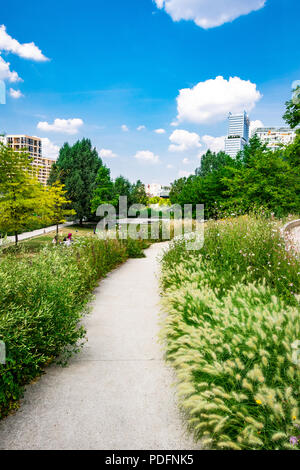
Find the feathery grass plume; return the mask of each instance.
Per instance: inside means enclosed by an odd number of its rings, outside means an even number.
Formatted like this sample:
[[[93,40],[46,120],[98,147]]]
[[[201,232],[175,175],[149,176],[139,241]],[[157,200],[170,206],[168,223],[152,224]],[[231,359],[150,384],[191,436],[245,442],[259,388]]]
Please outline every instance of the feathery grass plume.
[[[300,338],[300,326],[299,305],[287,287],[292,282],[294,293],[300,294],[300,259],[294,259],[279,245],[281,234],[269,235],[274,228],[273,223],[250,217],[243,217],[229,221],[208,222],[205,244],[201,252],[187,252],[179,242],[175,241],[162,260],[162,276],[161,280],[164,316],[161,337],[164,341],[168,359],[173,365],[177,373],[182,407],[186,412],[198,440],[204,435],[208,437],[210,446],[228,449],[271,449],[292,447],[284,439],[274,440],[276,434],[287,436],[292,435],[293,423],[299,416],[300,369],[293,364],[291,344]],[[269,261],[273,265],[280,263],[280,276],[267,268]],[[216,229],[221,236],[214,237]],[[250,257],[252,270],[248,270]],[[284,276],[284,283],[277,281]],[[248,253],[246,258],[239,252]]]

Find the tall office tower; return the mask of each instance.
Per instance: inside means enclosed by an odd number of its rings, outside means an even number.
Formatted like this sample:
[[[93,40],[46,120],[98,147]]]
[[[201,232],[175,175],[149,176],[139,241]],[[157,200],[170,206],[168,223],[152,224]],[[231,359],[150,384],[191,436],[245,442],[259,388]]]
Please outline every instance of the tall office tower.
[[[248,116],[246,112],[240,114],[229,114],[229,128],[228,135],[225,140],[225,152],[233,158],[235,158],[239,151],[243,150],[244,146],[249,143],[249,135],[250,121]]]
[[[292,144],[296,137],[296,129],[292,129],[284,127],[268,127],[264,128],[259,128],[255,129],[254,133],[259,137],[263,144],[266,144],[269,149],[273,151],[277,150],[280,146],[284,145],[288,145]]]
[[[42,141],[40,138],[23,135],[7,135],[6,138],[7,144],[16,151],[27,151],[33,159],[32,166],[36,169],[38,169],[38,178],[40,182],[44,185],[46,185],[50,174],[51,168],[54,162],[55,161],[50,159],[42,157]]]

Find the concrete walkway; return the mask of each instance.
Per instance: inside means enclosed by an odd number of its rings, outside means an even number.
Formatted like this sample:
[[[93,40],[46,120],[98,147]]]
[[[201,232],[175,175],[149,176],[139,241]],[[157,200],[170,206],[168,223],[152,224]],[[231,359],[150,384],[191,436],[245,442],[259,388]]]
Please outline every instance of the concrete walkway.
[[[30,232],[25,232],[21,234],[18,235],[18,240],[21,241],[25,240],[46,234],[52,232],[56,230],[56,225],[44,228],[35,230]],[[64,227],[70,226],[74,224],[73,220],[72,222],[68,222],[64,224],[59,224],[59,229],[63,228]],[[15,242],[15,236],[11,236],[7,237],[6,242]],[[0,242],[1,244],[1,239]]]
[[[0,449],[45,449],[156,450],[190,450],[198,448],[186,431],[175,400],[174,376],[164,362],[161,347],[157,342],[159,314],[159,292],[157,278],[158,266],[157,257],[167,245],[163,243],[154,245],[146,251],[147,258],[130,260],[103,280],[97,290],[92,314],[85,320],[89,340],[82,353],[73,359],[67,368],[51,366],[43,377],[34,384],[28,386],[20,410],[0,423]]]
[[[300,226],[298,226],[291,230],[291,238],[292,242],[295,247],[296,251],[300,252]]]

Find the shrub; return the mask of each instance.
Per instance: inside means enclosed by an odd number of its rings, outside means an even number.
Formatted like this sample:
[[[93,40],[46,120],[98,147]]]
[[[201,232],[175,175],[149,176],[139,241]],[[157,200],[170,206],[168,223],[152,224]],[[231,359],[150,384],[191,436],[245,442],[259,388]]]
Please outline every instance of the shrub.
[[[126,247],[116,240],[104,241],[83,238],[70,247],[62,246],[47,248],[31,258],[8,255],[0,259],[0,340],[5,341],[7,352],[6,365],[0,365],[0,418],[6,415],[8,411],[17,407],[19,398],[22,396],[24,385],[40,375],[47,364],[58,357],[63,361],[79,349],[84,339],[85,331],[80,321],[86,310],[86,306],[91,297],[91,292],[101,277],[128,258]]]
[[[265,260],[285,260],[280,272],[290,281],[295,276],[294,272],[296,265],[299,273],[299,260],[290,258],[278,244],[280,237],[273,225],[265,224],[254,218],[242,218],[208,225],[206,233],[205,244],[201,252],[189,252],[184,249],[182,241],[175,242],[164,258],[162,280],[164,309],[167,315],[163,322],[162,337],[166,342],[167,359],[172,362],[177,372],[181,402],[197,439],[203,439],[203,444],[223,449],[266,449],[293,448],[289,441],[291,436],[299,434],[300,420],[299,393],[300,387],[300,370],[293,360],[292,344],[300,338],[299,298],[286,292],[287,284],[275,282],[277,278],[268,265],[264,266]],[[298,287],[292,286],[289,288],[299,293]],[[247,253],[247,257],[240,254]]]

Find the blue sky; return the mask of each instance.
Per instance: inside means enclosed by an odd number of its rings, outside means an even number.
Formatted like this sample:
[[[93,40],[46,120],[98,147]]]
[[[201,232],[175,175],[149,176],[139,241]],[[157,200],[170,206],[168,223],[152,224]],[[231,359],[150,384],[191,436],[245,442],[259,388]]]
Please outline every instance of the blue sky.
[[[0,22],[7,29],[0,31],[0,78],[5,79],[8,93],[6,105],[0,105],[0,130],[10,133],[24,133],[45,138],[45,153],[54,156],[57,148],[67,140],[71,143],[84,136],[89,137],[104,157],[104,162],[111,168],[113,178],[122,173],[131,180],[142,179],[145,183],[158,182],[167,184],[179,176],[193,172],[206,148],[219,149],[227,128],[226,114],[231,110],[247,109],[253,121],[259,120],[265,125],[281,125],[285,101],[290,98],[292,81],[300,79],[300,53],[298,37],[298,22],[300,9],[299,0],[243,0],[192,0],[97,0],[25,1],[14,0],[13,12],[7,1],[2,7]],[[19,81],[7,72],[8,62],[10,73],[15,72],[24,81]],[[224,24],[217,25],[225,12],[229,16]],[[253,11],[242,15],[245,2]],[[192,15],[187,19],[187,9],[191,4]],[[25,44],[34,42],[34,46],[28,48]],[[235,81],[229,81],[230,77],[238,77]]]

